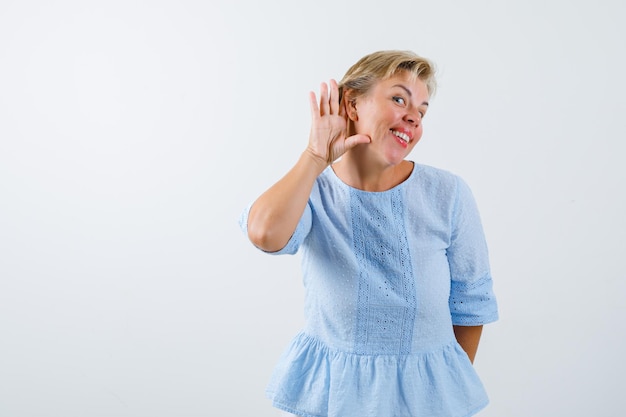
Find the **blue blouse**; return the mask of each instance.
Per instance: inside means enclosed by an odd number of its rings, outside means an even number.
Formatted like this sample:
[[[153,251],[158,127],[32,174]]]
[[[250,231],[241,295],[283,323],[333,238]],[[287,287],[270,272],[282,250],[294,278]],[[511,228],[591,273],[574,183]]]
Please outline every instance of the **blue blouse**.
[[[344,184],[329,166],[317,179],[296,230],[285,247],[274,254],[292,254],[301,251],[303,282],[305,289],[305,326],[286,349],[276,367],[266,392],[275,407],[303,417],[470,417],[488,404],[487,395],[468,357],[455,339],[452,325],[476,326],[495,321],[498,317],[496,300],[493,294],[487,247],[475,201],[468,186],[457,175],[416,163],[409,178],[392,189],[381,192],[366,192]],[[241,226],[246,232],[248,208],[242,215]]]

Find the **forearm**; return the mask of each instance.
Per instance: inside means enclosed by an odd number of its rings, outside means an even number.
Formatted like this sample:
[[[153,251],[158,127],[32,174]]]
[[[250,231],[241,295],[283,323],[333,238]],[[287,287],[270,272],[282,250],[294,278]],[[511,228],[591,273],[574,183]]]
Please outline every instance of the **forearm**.
[[[248,235],[253,244],[263,250],[270,252],[277,251],[284,247],[295,230],[307,204],[314,182],[327,165],[318,158],[305,151],[291,170],[282,178],[259,197],[251,207],[248,217]]]
[[[479,343],[482,332],[483,325],[478,326],[453,326],[455,336],[458,342],[467,354],[471,362],[473,363],[475,358]]]

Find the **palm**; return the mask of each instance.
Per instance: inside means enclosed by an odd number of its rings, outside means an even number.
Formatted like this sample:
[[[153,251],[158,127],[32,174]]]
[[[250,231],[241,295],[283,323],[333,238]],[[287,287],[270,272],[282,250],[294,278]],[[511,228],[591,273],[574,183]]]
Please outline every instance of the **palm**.
[[[345,142],[347,126],[347,122],[344,117],[336,115],[320,116],[318,120],[314,122],[311,131],[311,140],[310,147],[317,155],[324,159],[329,163],[331,163],[341,156],[346,151],[345,146]]]
[[[327,85],[323,83],[320,89],[320,101],[318,106],[316,95],[313,93],[310,94],[312,122],[309,144],[309,148],[313,154],[330,164],[342,155],[348,150],[360,143],[366,143],[370,139],[362,135],[355,135],[347,138],[347,118],[343,109],[339,104],[337,83],[333,80],[331,80],[329,92]]]

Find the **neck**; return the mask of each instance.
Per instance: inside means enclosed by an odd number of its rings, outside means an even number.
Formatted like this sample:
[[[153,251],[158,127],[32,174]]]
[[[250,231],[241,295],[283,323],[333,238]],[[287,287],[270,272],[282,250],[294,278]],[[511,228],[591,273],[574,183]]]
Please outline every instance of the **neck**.
[[[374,161],[368,161],[361,158],[355,158],[349,152],[342,156],[341,160],[335,163],[332,167],[336,175],[345,183],[352,187],[365,191],[377,192],[389,190],[406,180],[412,171],[413,165],[411,162],[404,160],[399,163],[394,165],[377,163]]]

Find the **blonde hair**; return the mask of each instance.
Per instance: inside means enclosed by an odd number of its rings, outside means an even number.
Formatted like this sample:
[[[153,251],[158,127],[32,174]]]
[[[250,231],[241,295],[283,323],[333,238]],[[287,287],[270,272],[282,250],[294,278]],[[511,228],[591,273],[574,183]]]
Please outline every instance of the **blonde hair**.
[[[432,97],[436,89],[435,69],[434,64],[427,59],[420,56],[411,51],[389,50],[376,52],[366,55],[349,68],[343,78],[339,83],[339,92],[341,97],[346,89],[351,91],[351,99],[367,94],[372,87],[378,82],[392,77],[400,72],[406,72],[421,80],[426,84],[429,93]]]

